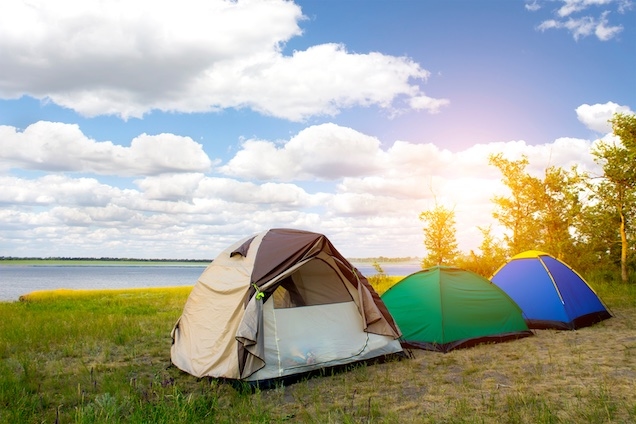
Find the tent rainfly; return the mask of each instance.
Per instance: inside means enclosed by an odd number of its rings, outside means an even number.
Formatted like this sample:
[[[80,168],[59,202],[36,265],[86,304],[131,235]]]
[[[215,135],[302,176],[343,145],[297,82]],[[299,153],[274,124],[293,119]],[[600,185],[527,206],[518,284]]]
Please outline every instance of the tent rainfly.
[[[532,335],[523,318],[519,307],[509,296],[489,281],[475,273],[459,268],[453,267],[436,266],[409,275],[387,290],[381,297],[403,333],[404,343],[407,346],[446,353],[454,349],[468,347],[483,343],[492,343],[521,338]]]
[[[204,271],[195,285],[172,332],[171,360],[178,368],[197,377],[208,377],[263,383],[305,374],[312,371],[404,352],[398,340],[401,333],[380,298],[367,281],[334,247],[323,234],[291,229],[270,229],[229,246]]]
[[[572,330],[591,325],[611,317],[611,315],[593,290],[582,277],[567,265],[547,253],[531,250],[514,256],[491,277],[492,282],[505,291],[521,308],[529,327],[536,329],[550,329]]]

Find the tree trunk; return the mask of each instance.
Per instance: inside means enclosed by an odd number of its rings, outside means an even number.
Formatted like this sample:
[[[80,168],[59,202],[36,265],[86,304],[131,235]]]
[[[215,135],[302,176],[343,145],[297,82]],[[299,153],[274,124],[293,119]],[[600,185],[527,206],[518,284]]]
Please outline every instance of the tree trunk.
[[[620,215],[621,221],[620,225],[621,247],[621,278],[623,283],[628,283],[627,260],[627,256],[628,244],[626,235],[626,231],[625,218],[624,214],[621,210]]]

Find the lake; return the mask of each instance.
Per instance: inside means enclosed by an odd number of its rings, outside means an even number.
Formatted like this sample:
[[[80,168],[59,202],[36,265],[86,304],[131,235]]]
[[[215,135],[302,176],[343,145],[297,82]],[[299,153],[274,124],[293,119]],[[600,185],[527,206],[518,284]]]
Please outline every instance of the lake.
[[[193,286],[205,267],[198,265],[185,265],[181,266],[153,265],[132,266],[122,265],[98,266],[42,266],[0,265],[0,301],[17,301],[21,295],[40,290],[69,289],[112,289],[158,287],[181,286]],[[421,269],[418,263],[388,263],[381,265],[386,275],[395,275],[406,276]],[[376,275],[376,272],[371,263],[354,264],[364,276]]]

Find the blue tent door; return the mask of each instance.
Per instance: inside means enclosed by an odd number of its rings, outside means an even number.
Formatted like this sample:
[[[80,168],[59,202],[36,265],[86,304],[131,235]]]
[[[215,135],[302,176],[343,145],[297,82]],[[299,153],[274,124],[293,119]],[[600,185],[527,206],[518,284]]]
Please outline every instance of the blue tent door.
[[[553,257],[545,256],[540,258],[545,264],[556,282],[562,297],[567,300],[564,305],[568,318],[567,322],[572,322],[578,318],[601,311],[605,311],[605,308],[595,293],[581,277],[567,266]]]

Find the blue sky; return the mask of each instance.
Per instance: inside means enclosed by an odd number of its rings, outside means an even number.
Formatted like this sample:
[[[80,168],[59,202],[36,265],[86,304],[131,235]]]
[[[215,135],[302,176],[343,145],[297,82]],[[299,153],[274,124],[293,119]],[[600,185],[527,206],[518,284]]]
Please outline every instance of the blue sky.
[[[467,253],[482,241],[478,227],[493,226],[491,197],[506,192],[487,157],[501,151],[511,160],[527,154],[531,171],[540,175],[547,166],[578,166],[585,171],[599,172],[590,155],[591,145],[611,132],[607,122],[614,112],[634,113],[636,103],[636,3],[627,0],[467,1],[368,0],[364,1],[184,1],[170,5],[141,1],[127,2],[12,0],[0,4],[0,192],[0,256],[58,256],[210,259],[235,240],[270,227],[300,228],[325,233],[346,256],[424,256],[421,212],[439,203],[455,209],[459,247]]]

